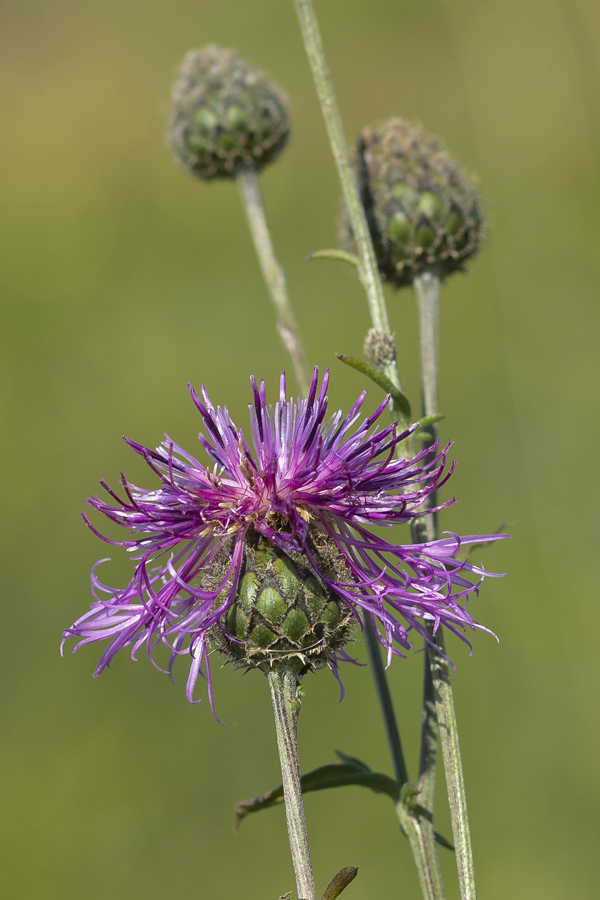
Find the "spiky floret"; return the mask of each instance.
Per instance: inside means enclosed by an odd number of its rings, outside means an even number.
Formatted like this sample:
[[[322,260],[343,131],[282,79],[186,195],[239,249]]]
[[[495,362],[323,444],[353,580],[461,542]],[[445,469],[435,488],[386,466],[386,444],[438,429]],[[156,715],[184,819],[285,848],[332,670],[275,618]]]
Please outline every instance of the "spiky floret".
[[[179,164],[193,175],[203,179],[234,176],[237,166],[251,166],[260,169],[275,158],[283,148],[289,136],[290,124],[288,105],[282,93],[262,72],[251,67],[235,52],[212,45],[200,50],[190,51],[185,57],[174,86],[167,139]]]
[[[379,269],[383,278],[397,287],[409,285],[420,272],[433,269],[442,279],[455,271],[463,269],[466,261],[479,251],[485,232],[485,222],[478,194],[472,182],[458,164],[442,147],[438,139],[426,134],[420,125],[412,125],[396,117],[377,128],[366,127],[357,140],[356,167],[361,197],[375,248]],[[342,223],[342,240],[348,247],[353,248],[353,239],[348,221],[345,217]]]
[[[277,404],[267,405],[264,383],[252,383],[255,403],[250,408],[253,453],[240,429],[233,424],[226,408],[214,408],[203,387],[199,398],[190,386],[191,395],[203,419],[206,434],[198,436],[213,465],[207,468],[168,438],[154,451],[128,440],[161,481],[154,491],[134,487],[122,476],[123,498],[101,482],[114,504],[92,497],[89,505],[130,531],[131,540],[107,541],[130,549],[136,562],[133,578],[123,591],[105,586],[92,571],[93,600],[91,608],[63,636],[80,638],[74,649],[97,640],[110,639],[94,674],[99,674],[123,646],[131,646],[133,655],[144,644],[150,654],[161,643],[171,649],[171,667],[178,654],[191,656],[186,696],[191,700],[199,673],[207,678],[212,703],[209,651],[217,646],[239,664],[267,666],[284,653],[302,660],[304,670],[326,664],[337,674],[338,660],[349,660],[342,646],[350,636],[350,623],[369,615],[389,660],[411,646],[407,635],[411,628],[430,641],[426,623],[442,624],[463,639],[465,628],[482,628],[467,612],[466,601],[487,572],[456,557],[462,544],[499,540],[499,535],[451,537],[428,543],[408,545],[390,544],[370,529],[405,523],[422,513],[423,502],[451,476],[445,468],[448,449],[430,448],[410,460],[396,457],[395,449],[411,430],[398,434],[395,423],[379,429],[376,424],[389,404],[389,397],[357,426],[365,391],[345,417],[339,411],[327,419],[327,372],[320,389],[316,369],[308,399],[287,400],[284,374]]]

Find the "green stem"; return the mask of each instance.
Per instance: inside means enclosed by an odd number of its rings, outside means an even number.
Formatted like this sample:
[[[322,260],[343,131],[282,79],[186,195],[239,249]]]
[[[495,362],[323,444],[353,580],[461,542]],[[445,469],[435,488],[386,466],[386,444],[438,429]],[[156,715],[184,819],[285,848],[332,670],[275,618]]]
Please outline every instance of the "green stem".
[[[282,777],[288,834],[299,900],[317,900],[311,864],[302,796],[297,739],[297,722],[300,703],[298,696],[298,672],[296,668],[287,666],[280,669],[270,669],[267,674],[272,699]]]
[[[366,218],[352,169],[350,157],[339,110],[326,59],[319,27],[311,0],[294,0],[303,39],[321,106],[330,143],[341,184],[345,202],[360,261],[359,275],[366,293],[373,328],[387,335],[391,334],[383,290]],[[396,386],[401,388],[396,362],[390,362],[384,368],[385,373]]]
[[[366,293],[372,326],[375,330],[392,339],[382,286],[371,238],[353,172],[342,123],[327,64],[319,28],[311,0],[294,0],[303,39],[315,83],[340,180],[346,206],[360,261],[359,274]],[[409,838],[418,873],[422,892],[425,900],[445,900],[437,854],[431,822],[421,816],[416,807],[401,800],[396,807],[401,826]],[[366,639],[397,778],[400,783],[407,785],[407,775],[388,685],[379,650],[369,622],[365,616]],[[394,353],[393,358],[383,364],[382,370],[395,386],[401,390],[401,384]]]
[[[448,663],[444,655],[445,650],[443,630],[440,627],[435,638],[439,653],[433,653],[431,666],[440,731],[440,736],[451,815],[459,881],[462,900],[477,900],[476,888],[464,780],[462,768],[456,717],[450,680]]]
[[[437,746],[439,729],[438,724],[434,688],[431,669],[430,651],[427,647],[425,651],[422,721],[419,775],[419,802],[426,815],[425,816],[431,824],[432,840],[434,840],[433,829],[433,818],[435,783]]]
[[[374,632],[374,628],[369,618],[365,616],[365,638],[385,726],[396,777],[400,787],[407,786],[396,806],[396,812],[402,829],[409,841],[417,869],[421,890],[425,900],[444,900],[444,892],[433,827],[432,818],[423,802],[423,792],[428,790],[430,782],[423,788],[420,781],[418,791],[410,784],[391,696],[381,655],[381,649]]]
[[[396,811],[402,829],[408,838],[416,865],[421,890],[424,900],[444,900],[445,896],[437,854],[434,842],[432,851],[428,836],[427,823],[420,812],[420,804],[417,800],[414,804],[405,802],[401,799],[396,805]]]
[[[382,712],[396,779],[401,787],[408,781],[408,775],[391,695],[381,655],[381,649],[376,637],[373,625],[369,617],[364,616],[364,633],[371,667]]]
[[[439,301],[441,281],[438,275],[431,271],[426,271],[416,277],[413,284],[418,300],[420,344],[422,403],[423,415],[432,415],[438,413],[438,359],[439,335]]]
[[[278,333],[289,355],[296,380],[302,396],[308,396],[311,379],[301,339],[300,332],[287,291],[284,273],[276,257],[268,225],[257,171],[253,166],[241,167],[236,170],[236,180],[242,199],[260,266],[276,312]]]
[[[465,790],[453,697],[445,651],[443,630],[439,628],[434,639],[438,652],[430,647],[427,653],[430,661],[431,687],[427,687],[428,677],[426,672],[424,695],[424,731],[422,741],[422,780],[425,792],[424,801],[429,797],[432,806],[435,774],[435,756],[427,763],[427,753],[423,754],[424,742],[433,750],[433,732],[426,739],[425,728],[431,731],[432,723],[431,698],[432,688],[437,713],[448,794],[461,896],[462,900],[476,900],[476,889]],[[419,308],[423,415],[437,414],[439,297],[441,281],[435,272],[426,272],[416,277],[413,284]],[[431,516],[426,516],[415,523],[414,535],[417,540],[433,540],[437,538],[437,521]],[[435,439],[435,425],[431,429],[431,441]],[[435,497],[430,497],[430,502],[435,505]]]

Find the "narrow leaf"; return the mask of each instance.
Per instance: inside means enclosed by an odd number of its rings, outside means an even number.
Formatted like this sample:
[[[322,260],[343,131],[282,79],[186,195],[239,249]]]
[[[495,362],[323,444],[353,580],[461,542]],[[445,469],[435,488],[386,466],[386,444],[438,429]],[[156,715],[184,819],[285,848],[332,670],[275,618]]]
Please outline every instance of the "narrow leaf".
[[[377,773],[365,768],[364,764],[354,764],[344,763],[325,765],[303,775],[301,779],[301,784],[303,793],[337,787],[357,785],[366,787],[375,792],[386,794],[396,803],[398,796],[398,786],[395,780],[382,773]],[[261,796],[237,804],[235,808],[235,828],[239,827],[240,823],[248,814],[278,805],[283,802],[283,785],[279,786]]]
[[[314,259],[330,259],[344,261],[356,268],[360,268],[360,260],[356,255],[340,249],[326,249],[310,253],[305,259],[306,261]]]
[[[386,375],[370,363],[348,356],[337,354],[337,358],[341,361],[365,375],[377,384],[392,397],[394,411],[400,413],[403,425],[411,422],[411,408],[409,400],[403,392],[396,387]]]
[[[364,770],[366,772],[372,772],[372,770],[367,764],[355,757],[346,754],[339,750],[335,750],[336,755],[341,759],[344,764],[353,765]]]
[[[358,867],[349,867],[344,868],[337,873],[327,887],[320,900],[335,900],[355,878],[358,872]]]
[[[437,843],[455,853],[455,849],[452,843],[451,843],[442,835],[434,830],[434,836]]]
[[[419,428],[420,429],[427,427],[432,424],[434,424],[444,419],[446,415],[442,414],[433,414],[431,415],[425,416],[418,420]]]

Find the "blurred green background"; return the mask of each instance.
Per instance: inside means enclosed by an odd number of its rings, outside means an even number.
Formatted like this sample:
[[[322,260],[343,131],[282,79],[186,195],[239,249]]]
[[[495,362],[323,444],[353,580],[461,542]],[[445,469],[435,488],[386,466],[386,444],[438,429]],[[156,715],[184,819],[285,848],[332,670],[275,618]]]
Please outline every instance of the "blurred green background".
[[[78,514],[103,475],[112,484],[122,471],[147,486],[151,481],[120,436],[156,445],[165,431],[193,452],[200,420],[186,392],[186,381],[200,382],[245,425],[250,372],[266,378],[273,393],[283,357],[234,186],[196,183],[175,167],[163,142],[172,75],[186,50],[214,41],[234,48],[270,74],[292,99],[295,129],[288,151],[262,178],[268,211],[312,362],[333,367],[332,407],[348,406],[363,386],[360,376],[336,363],[334,351],[359,355],[369,320],[354,272],[335,262],[303,262],[306,253],[335,243],[340,194],[290,0],[222,0],[218,4],[185,0],[3,0],[1,63],[0,268],[4,515],[2,695],[0,761],[1,896],[31,900],[196,898],[272,900],[294,887],[282,809],[266,811],[232,833],[232,804],[276,785],[279,775],[269,701],[262,676],[216,669],[216,701],[227,728],[215,724],[206,701],[194,708],[184,700],[185,660],[177,666],[175,687],[141,655],[137,666],[125,654],[99,680],[91,680],[99,646],[59,658],[59,633],[89,606],[89,567],[109,551],[82,524]],[[488,900],[596,898],[599,890],[598,539],[597,401],[600,261],[600,7],[592,0],[316,0],[348,136],[393,114],[423,121],[479,179],[492,226],[487,246],[467,276],[455,275],[443,292],[441,435],[455,440],[452,491],[462,501],[444,513],[443,526],[458,532],[488,531],[508,521],[514,539],[485,551],[484,563],[509,577],[487,583],[472,611],[500,636],[475,635],[475,655],[453,646],[459,673],[456,694],[480,895]],[[352,788],[307,797],[307,816],[319,888],[343,865],[361,866],[347,899],[419,898],[415,869],[387,798]],[[346,667],[347,699],[339,706],[336,682],[324,672],[308,679],[300,736],[304,770],[331,761],[336,746],[389,773],[390,765],[368,670]],[[416,766],[422,658],[415,655],[390,672],[413,774]],[[406,390],[418,398],[416,319],[412,294],[406,291],[388,296]],[[114,585],[128,578],[129,561],[117,550],[103,577]],[[458,898],[451,855],[441,850],[449,900]],[[438,828],[451,833],[440,775]]]

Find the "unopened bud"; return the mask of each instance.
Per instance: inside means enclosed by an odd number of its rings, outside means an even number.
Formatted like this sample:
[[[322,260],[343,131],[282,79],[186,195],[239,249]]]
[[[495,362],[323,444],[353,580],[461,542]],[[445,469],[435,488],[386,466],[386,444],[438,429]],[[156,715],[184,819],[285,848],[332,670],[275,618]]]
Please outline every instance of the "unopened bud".
[[[415,277],[426,270],[434,270],[442,278],[464,267],[465,261],[478,253],[485,231],[485,223],[478,195],[472,182],[458,165],[441,146],[437,139],[426,134],[420,126],[410,125],[400,119],[393,119],[378,128],[365,128],[358,139],[356,169],[361,196],[375,248],[379,268],[383,279],[398,287],[411,284]],[[342,239],[347,248],[354,250],[353,237],[349,223],[346,217],[342,225]]]
[[[396,344],[394,338],[391,334],[371,328],[368,332],[364,344],[364,350],[365,354],[378,368],[382,368],[396,360]]]
[[[263,73],[250,67],[235,52],[212,45],[200,50],[193,50],[186,55],[174,86],[167,140],[181,166],[195,176],[204,179],[234,176],[237,166],[252,166],[259,169],[275,159],[286,143],[290,130],[290,120],[287,102],[282,94]]]

